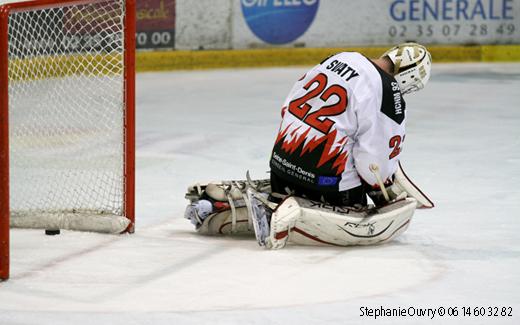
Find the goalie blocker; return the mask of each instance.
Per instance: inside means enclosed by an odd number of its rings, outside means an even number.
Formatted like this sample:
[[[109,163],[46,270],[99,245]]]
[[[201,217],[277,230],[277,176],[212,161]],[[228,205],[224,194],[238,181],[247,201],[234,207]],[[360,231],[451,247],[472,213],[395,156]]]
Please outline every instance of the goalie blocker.
[[[397,192],[393,201],[380,207],[372,206],[357,208],[332,206],[302,198],[288,195],[279,205],[267,200],[270,193],[270,185],[268,179],[251,181],[242,180],[236,181],[226,181],[191,185],[185,197],[190,200],[184,216],[195,225],[198,233],[205,235],[231,235],[236,234],[251,235],[255,234],[260,245],[273,249],[283,248],[287,243],[303,245],[326,245],[341,246],[381,244],[396,238],[408,228],[416,208],[432,208],[433,204],[406,176],[400,167],[390,191]]]

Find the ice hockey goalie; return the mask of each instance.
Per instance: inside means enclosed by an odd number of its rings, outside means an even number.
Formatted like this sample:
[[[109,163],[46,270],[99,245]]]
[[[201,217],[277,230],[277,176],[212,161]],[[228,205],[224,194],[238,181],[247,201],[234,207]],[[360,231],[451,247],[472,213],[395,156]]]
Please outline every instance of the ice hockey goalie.
[[[386,243],[406,231],[417,208],[432,208],[433,204],[409,179],[399,165],[394,181],[386,190],[390,201],[384,204],[353,207],[334,206],[292,195],[281,197],[272,197],[269,179],[212,182],[192,185],[188,189],[186,197],[190,202],[184,216],[195,225],[197,232],[203,235],[255,235],[260,246],[271,249],[281,249],[288,243],[303,245],[324,245],[335,246],[372,245]]]

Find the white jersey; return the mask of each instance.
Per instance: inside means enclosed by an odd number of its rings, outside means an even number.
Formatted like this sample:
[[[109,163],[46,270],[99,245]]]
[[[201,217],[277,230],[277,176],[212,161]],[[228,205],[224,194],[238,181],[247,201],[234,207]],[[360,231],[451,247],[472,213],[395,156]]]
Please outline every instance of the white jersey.
[[[305,74],[293,87],[282,107],[282,121],[270,161],[271,172],[289,181],[310,189],[322,191],[344,191],[361,185],[361,179],[372,185],[378,184],[376,178],[369,168],[370,164],[377,164],[383,181],[392,176],[397,170],[398,156],[401,151],[405,133],[405,103],[396,80],[359,53],[345,52],[331,56]]]

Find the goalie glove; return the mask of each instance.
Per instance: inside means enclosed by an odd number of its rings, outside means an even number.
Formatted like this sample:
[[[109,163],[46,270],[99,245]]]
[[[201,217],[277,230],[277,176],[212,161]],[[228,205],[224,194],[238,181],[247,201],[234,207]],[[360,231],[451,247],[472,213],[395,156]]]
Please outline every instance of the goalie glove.
[[[434,203],[416,186],[404,172],[401,163],[399,162],[397,170],[393,178],[393,182],[386,186],[385,187],[389,197],[389,201],[392,202],[403,199],[407,197],[411,197],[417,200],[417,209],[434,208]],[[382,206],[388,203],[381,189],[370,189],[367,193],[376,206]]]
[[[385,186],[389,198],[389,202],[385,197],[382,190],[378,188],[376,189],[370,189],[367,193],[372,200],[375,206],[380,207],[386,205],[390,202],[394,202],[408,197],[408,194],[399,187],[394,183],[392,183]]]

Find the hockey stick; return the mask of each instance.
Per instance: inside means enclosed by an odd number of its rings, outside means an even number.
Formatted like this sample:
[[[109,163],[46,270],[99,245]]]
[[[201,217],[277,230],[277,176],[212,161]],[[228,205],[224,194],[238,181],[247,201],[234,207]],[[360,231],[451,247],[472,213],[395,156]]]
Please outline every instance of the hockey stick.
[[[387,202],[390,202],[390,198],[387,191],[385,186],[382,180],[381,176],[379,172],[379,167],[377,164],[373,163],[374,164],[370,164],[369,168],[371,172],[375,175],[377,181],[380,187],[384,197]]]

